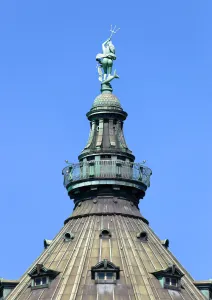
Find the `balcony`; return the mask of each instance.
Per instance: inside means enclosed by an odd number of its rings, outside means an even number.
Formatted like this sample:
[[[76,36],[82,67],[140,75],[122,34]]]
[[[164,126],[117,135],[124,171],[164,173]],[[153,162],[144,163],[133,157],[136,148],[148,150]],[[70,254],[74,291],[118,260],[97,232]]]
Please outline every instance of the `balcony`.
[[[151,186],[150,185],[150,177],[152,173],[151,169],[139,163],[135,163],[127,162],[119,160],[113,161],[115,160],[102,160],[98,161],[94,161],[84,162],[73,164],[68,164],[68,166],[63,169],[62,173],[64,176],[64,186],[67,187],[71,184],[75,183],[77,181],[92,179],[92,178],[97,179],[122,179],[136,181],[143,184],[147,187]]]

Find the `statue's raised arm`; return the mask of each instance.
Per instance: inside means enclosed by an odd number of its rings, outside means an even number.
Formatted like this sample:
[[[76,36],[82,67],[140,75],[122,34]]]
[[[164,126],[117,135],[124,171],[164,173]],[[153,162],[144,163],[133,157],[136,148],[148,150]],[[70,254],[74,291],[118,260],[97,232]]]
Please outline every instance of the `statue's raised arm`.
[[[104,42],[102,44],[102,50],[104,54],[105,49],[106,49],[108,44],[111,40],[111,38],[109,38]]]
[[[116,25],[113,30],[111,25],[111,35],[102,45],[102,53],[97,54],[96,59],[99,64],[98,65],[99,80],[100,80],[102,84],[109,84],[109,82],[115,78],[119,78],[115,70],[113,75],[112,76],[112,71],[113,61],[116,60],[115,49],[115,48],[111,40],[112,35],[116,33],[119,29],[116,30]]]

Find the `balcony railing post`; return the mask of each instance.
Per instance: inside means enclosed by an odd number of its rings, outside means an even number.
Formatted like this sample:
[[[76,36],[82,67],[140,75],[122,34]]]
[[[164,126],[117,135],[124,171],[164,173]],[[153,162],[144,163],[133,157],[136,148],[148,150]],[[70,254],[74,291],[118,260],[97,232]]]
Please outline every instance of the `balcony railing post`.
[[[97,156],[95,158],[95,175],[97,178],[100,177],[101,166],[100,165],[100,158],[101,157]]]
[[[94,177],[95,173],[95,162],[93,161],[91,162],[89,162],[89,177]]]
[[[116,175],[117,177],[121,177],[121,164],[118,160],[116,163]]]
[[[82,165],[80,173],[82,174],[80,174],[81,176],[79,177],[86,178],[87,178],[88,172],[88,164],[86,158],[85,161],[84,161],[80,164]]]
[[[116,177],[116,167],[117,169],[116,164],[116,156],[112,156],[111,160],[112,158],[111,163],[111,169],[112,177]]]
[[[72,177],[73,173],[72,175],[73,171],[73,166],[69,166],[68,176],[68,180],[71,181],[73,180],[73,175]]]
[[[141,181],[142,181],[143,175],[143,166],[140,166],[139,169],[139,175],[138,180]]]

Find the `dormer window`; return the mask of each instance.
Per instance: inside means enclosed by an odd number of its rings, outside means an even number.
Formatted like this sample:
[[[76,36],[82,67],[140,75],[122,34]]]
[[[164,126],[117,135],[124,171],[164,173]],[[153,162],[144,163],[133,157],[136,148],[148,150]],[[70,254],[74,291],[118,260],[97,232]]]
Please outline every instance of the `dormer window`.
[[[31,278],[32,279],[31,286],[32,289],[45,288],[47,288],[51,282],[59,273],[60,272],[52,270],[44,267],[43,264],[37,264],[28,274]]]
[[[71,232],[66,232],[64,235],[64,241],[67,242],[74,239],[74,234]]]
[[[168,289],[176,290],[180,290],[181,286],[181,278],[185,275],[174,265],[171,266],[164,270],[157,271],[152,273],[159,281],[162,287]]]
[[[2,300],[6,298],[14,288],[18,285],[19,281],[13,280],[5,280],[7,279],[0,278],[0,300]]]
[[[100,238],[104,239],[108,239],[112,237],[110,236],[112,236],[110,231],[106,229],[103,229],[100,234],[100,236],[99,234]]]
[[[176,278],[166,277],[165,280],[165,285],[168,287],[172,286],[177,287],[178,285],[178,280]]]
[[[48,283],[48,278],[46,277],[37,277],[39,278],[35,278],[34,281],[34,286],[38,286],[45,285]]]
[[[197,287],[207,300],[212,300],[212,280],[206,280],[204,281],[194,281],[194,285]]]
[[[120,277],[120,268],[116,266],[111,262],[106,259],[104,259],[104,260],[100,262],[93,267],[91,269],[91,278],[96,281],[94,282],[99,284],[101,283],[105,284],[108,283],[113,284],[111,283],[116,283],[116,279],[117,281]]]
[[[52,240],[50,240],[44,239],[44,248],[47,249],[50,245],[52,242]]]
[[[147,242],[148,238],[148,236],[146,232],[144,231],[141,232],[137,234],[137,238],[142,242]]]
[[[169,248],[169,240],[167,239],[163,240],[161,240],[161,244],[167,249]]]
[[[98,280],[96,279],[102,280],[106,280],[104,281],[116,279],[116,274],[115,274],[112,272],[96,272],[96,278],[94,279]]]

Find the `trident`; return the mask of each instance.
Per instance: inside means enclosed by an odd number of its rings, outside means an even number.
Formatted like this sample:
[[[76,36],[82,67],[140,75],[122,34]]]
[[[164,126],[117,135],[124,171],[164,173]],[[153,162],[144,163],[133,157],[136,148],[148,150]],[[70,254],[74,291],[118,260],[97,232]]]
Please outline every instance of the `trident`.
[[[110,40],[112,36],[112,35],[117,33],[120,29],[121,28],[116,29],[116,24],[113,29],[112,25],[111,24],[111,26],[110,33],[111,31]]]

